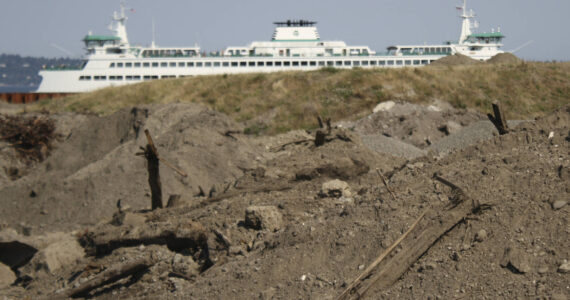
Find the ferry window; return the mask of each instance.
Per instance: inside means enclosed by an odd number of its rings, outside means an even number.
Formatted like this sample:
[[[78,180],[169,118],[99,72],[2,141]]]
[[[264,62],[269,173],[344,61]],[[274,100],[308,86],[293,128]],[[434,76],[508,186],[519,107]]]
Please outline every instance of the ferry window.
[[[386,63],[386,61],[382,60],[383,61],[379,61],[379,65],[382,66],[384,66]]]
[[[310,66],[316,66],[316,62],[315,61],[311,61],[310,64]]]
[[[306,61],[302,61],[301,64],[301,66],[307,66],[308,64],[308,62]]]
[[[342,61],[336,61],[335,64],[337,66],[342,66]]]
[[[132,67],[132,63],[128,62],[126,64],[125,62],[125,67]]]
[[[388,62],[387,60],[387,65],[394,65],[394,61],[393,60],[389,60]]]
[[[220,65],[220,62],[214,62],[213,65],[215,67],[220,67],[221,63]]]
[[[152,79],[158,79],[158,76],[156,75],[151,76]]]
[[[406,60],[405,63],[405,65],[411,65],[412,63],[412,61],[410,60]]]
[[[201,62],[197,62],[196,65],[196,67],[202,67],[203,65],[203,63]]]
[[[128,76],[127,74],[126,79],[127,80],[133,80],[133,76]]]
[[[437,47],[439,48],[436,48],[436,52],[439,53],[441,52],[441,48]]]
[[[351,61],[344,61],[344,65],[346,66],[350,66],[351,65]]]
[[[318,64],[320,66],[325,66],[325,62],[323,61],[319,61]]]
[[[229,62],[223,62],[222,65],[224,67],[228,67],[229,66]]]
[[[146,75],[142,78],[145,80],[150,80],[151,78],[151,76]]]
[[[367,61],[363,61],[360,63],[364,66],[368,66],[369,62]]]
[[[269,61],[270,62],[266,62],[266,66],[273,66],[273,62]]]
[[[115,80],[115,76],[109,76],[110,81],[111,80]]]
[[[334,62],[332,61],[328,61],[326,62],[327,66],[333,66],[334,64]]]
[[[283,62],[283,65],[286,66],[290,66],[291,62],[290,64],[290,61],[287,61]]]
[[[192,62],[187,62],[187,66],[190,67],[194,67],[194,63]]]
[[[158,62],[153,62],[152,65],[152,67],[158,67]]]
[[[143,62],[143,67],[150,67],[150,63],[146,62],[144,64]]]
[[[414,60],[413,63],[415,65],[419,65],[420,63],[420,61],[418,60]]]
[[[110,66],[110,68],[114,68],[115,67],[115,63],[111,63]]]
[[[248,61],[248,66],[255,66],[255,62],[251,62],[253,61],[249,62]]]
[[[297,61],[293,61],[292,65],[295,66],[299,66],[299,62]]]
[[[123,63],[117,63],[117,67],[123,67]]]
[[[161,67],[167,67],[168,66],[167,62],[161,62],[160,66],[161,64]]]
[[[282,66],[282,62],[281,61],[277,61],[276,63],[275,61],[275,66]]]
[[[377,61],[370,61],[370,65],[372,66],[376,66],[377,65]]]
[[[403,61],[401,60],[397,60],[396,63],[396,65],[403,65]]]
[[[243,67],[244,67],[248,64],[245,62],[240,62],[240,66]]]
[[[139,62],[135,62],[134,65],[134,67],[138,67],[136,68],[141,67],[141,63]]]
[[[427,65],[429,63],[428,60],[422,60],[421,63],[423,65]]]
[[[123,76],[117,76],[116,79],[119,80],[123,80]]]
[[[176,67],[176,62],[170,62],[169,66],[172,67]]]
[[[237,67],[238,65],[238,63],[236,62],[232,62],[231,65],[233,67]]]
[[[178,67],[184,67],[185,65],[185,63],[183,62],[179,62],[178,65]]]
[[[353,62],[353,66],[360,66],[360,62],[358,61],[353,61],[352,64]]]
[[[212,63],[210,62],[205,62],[205,67],[211,67],[212,65]]]
[[[141,76],[139,75],[137,75],[133,77],[135,80],[140,80],[141,78]]]
[[[257,66],[264,66],[264,62],[257,62]]]

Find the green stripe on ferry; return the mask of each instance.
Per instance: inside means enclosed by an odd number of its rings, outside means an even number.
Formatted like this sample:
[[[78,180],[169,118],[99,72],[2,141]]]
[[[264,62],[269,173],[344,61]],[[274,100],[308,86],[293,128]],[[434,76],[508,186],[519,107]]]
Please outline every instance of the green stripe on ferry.
[[[311,40],[270,40],[273,42],[316,42],[321,40],[319,39],[315,39]]]
[[[492,33],[482,33],[472,34],[468,37],[483,38],[501,38],[506,37],[500,32],[496,32]]]
[[[94,35],[88,35],[82,40],[85,41],[103,41],[116,40],[120,40],[120,38],[116,36],[95,35]]]

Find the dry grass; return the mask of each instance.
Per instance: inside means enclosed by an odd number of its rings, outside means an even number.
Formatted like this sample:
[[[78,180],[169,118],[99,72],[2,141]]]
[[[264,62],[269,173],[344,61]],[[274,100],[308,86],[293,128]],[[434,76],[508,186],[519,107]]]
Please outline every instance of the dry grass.
[[[72,111],[106,115],[128,106],[153,103],[188,102],[202,103],[233,118],[246,124],[250,133],[276,133],[298,128],[310,128],[316,125],[316,113],[336,120],[357,118],[368,114],[377,103],[388,100],[403,100],[416,103],[427,103],[435,99],[442,99],[460,108],[472,108],[485,112],[490,111],[490,103],[495,100],[501,101],[510,119],[526,119],[536,117],[570,102],[570,63],[521,62],[513,64],[483,64],[464,66],[432,66],[420,68],[388,69],[363,69],[341,70],[327,68],[310,72],[284,72],[265,74],[224,75],[162,80],[116,88],[109,88],[94,92],[38,103],[37,108],[52,111]]]

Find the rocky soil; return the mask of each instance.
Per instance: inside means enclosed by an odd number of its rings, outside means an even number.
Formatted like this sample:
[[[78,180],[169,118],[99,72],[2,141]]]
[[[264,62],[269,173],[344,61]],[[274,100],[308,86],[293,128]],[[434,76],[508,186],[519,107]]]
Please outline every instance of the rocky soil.
[[[393,281],[380,278],[363,297],[373,299],[511,299],[515,298],[566,299],[570,294],[570,225],[569,221],[570,177],[570,106],[566,106],[540,119],[510,123],[511,133],[499,136],[490,121],[476,112],[454,109],[441,100],[426,107],[402,102],[382,102],[369,117],[353,122],[337,122],[326,132],[325,144],[318,147],[314,144],[315,132],[295,131],[276,136],[252,137],[242,134],[243,126],[218,113],[194,104],[173,104],[130,108],[104,118],[73,114],[51,115],[60,136],[49,156],[41,162],[23,163],[9,143],[2,141],[0,155],[0,221],[0,296],[9,299],[78,297],[82,298],[281,299],[335,299],[391,245],[397,246],[371,274],[380,274],[383,268],[403,264],[403,274]],[[143,130],[149,129],[162,159],[188,174],[184,178],[162,162],[160,169],[164,208],[152,211],[145,159],[134,155],[147,143]],[[468,212],[441,235],[430,237],[432,242],[412,261],[395,261],[414,249],[413,239],[424,236],[467,206]],[[400,243],[396,243],[421,215],[417,229]],[[436,178],[443,178],[459,188],[451,188]]]

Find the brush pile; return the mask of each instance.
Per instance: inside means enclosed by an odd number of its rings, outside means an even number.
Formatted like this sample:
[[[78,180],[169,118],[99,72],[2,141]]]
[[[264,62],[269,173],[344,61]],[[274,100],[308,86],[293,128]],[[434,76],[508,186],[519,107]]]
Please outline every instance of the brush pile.
[[[27,162],[40,162],[44,160],[52,149],[54,139],[56,138],[54,121],[47,117],[42,115],[36,116],[0,115],[0,139],[7,141],[18,153],[23,160]]]

